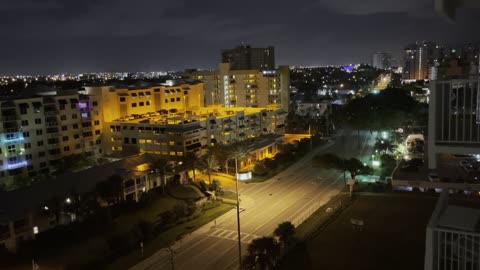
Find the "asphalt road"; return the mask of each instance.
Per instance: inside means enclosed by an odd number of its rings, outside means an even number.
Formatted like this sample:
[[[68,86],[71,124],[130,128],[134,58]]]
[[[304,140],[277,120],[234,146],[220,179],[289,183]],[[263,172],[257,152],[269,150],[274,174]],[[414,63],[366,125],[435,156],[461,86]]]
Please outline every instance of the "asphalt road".
[[[351,132],[343,131],[334,142],[320,147],[281,173],[266,182],[253,184],[240,184],[239,189],[242,211],[240,215],[241,227],[242,254],[245,254],[249,242],[257,237],[271,235],[278,224],[287,220],[297,224],[310,215],[313,207],[326,203],[330,197],[338,193],[344,186],[343,173],[338,171],[312,168],[311,159],[316,153],[334,153],[340,156],[361,158],[365,163],[372,151],[376,135],[368,132]],[[174,256],[174,269],[194,269],[198,270],[209,269],[238,269],[237,223],[235,211],[231,211],[220,218],[195,232],[173,246]],[[159,269],[172,269],[171,252],[165,249],[158,252],[132,268],[130,270]]]

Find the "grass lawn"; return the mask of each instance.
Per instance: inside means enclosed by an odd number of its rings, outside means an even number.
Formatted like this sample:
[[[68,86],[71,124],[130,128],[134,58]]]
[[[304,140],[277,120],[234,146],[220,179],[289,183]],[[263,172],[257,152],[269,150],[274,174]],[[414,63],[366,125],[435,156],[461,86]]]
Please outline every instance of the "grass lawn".
[[[224,191],[224,194],[220,196],[222,198],[234,200],[236,200],[236,193],[231,191]]]
[[[190,233],[227,212],[233,208],[233,205],[223,204],[219,204],[218,206],[206,210],[202,215],[195,219],[173,227],[159,235],[149,243],[145,245],[144,250],[145,258],[151,255],[160,249],[168,247],[172,243],[184,235]],[[118,259],[107,267],[108,270],[127,269],[142,260],[139,252],[137,253],[131,253]]]
[[[291,160],[290,162],[283,164],[279,164],[276,168],[264,175],[253,175],[251,180],[243,181],[245,183],[256,183],[263,182],[271,178],[280,173],[299,160]]]
[[[158,215],[173,208],[177,204],[182,201],[168,196],[163,195],[161,196],[157,196],[150,202],[145,206],[135,211],[132,211],[127,214],[120,216],[114,220],[115,227],[111,232],[120,232],[131,229],[134,225],[138,224],[139,221],[143,220],[151,222],[158,220]]]
[[[172,185],[167,188],[169,194],[178,199],[197,199],[201,197],[192,187],[183,185]]]
[[[329,224],[325,228],[303,244],[296,250],[292,252],[284,262],[282,269],[363,269],[368,270],[399,269],[423,269],[425,238],[426,226],[436,203],[436,195],[415,193],[409,194],[387,193],[382,193],[372,196],[360,195],[356,197],[351,206],[347,208],[342,212]],[[365,224],[363,231],[355,231],[350,224],[350,218],[363,219]]]

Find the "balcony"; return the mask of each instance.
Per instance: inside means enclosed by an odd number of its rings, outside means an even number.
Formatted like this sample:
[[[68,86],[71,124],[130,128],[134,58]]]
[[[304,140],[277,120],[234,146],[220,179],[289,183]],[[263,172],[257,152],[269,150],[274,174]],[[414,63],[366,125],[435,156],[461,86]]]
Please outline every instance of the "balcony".
[[[56,138],[60,136],[61,134],[61,133],[57,131],[58,132],[52,132],[47,134],[48,136],[48,138]]]
[[[46,116],[54,116],[58,115],[58,110],[49,110],[44,112]]]
[[[3,115],[1,118],[2,122],[7,122],[16,121],[18,120],[18,116],[16,115]]]
[[[18,160],[17,160],[14,162],[8,162],[7,167],[8,170],[13,170],[18,169],[24,167],[26,167],[28,164],[28,162],[22,158]]]

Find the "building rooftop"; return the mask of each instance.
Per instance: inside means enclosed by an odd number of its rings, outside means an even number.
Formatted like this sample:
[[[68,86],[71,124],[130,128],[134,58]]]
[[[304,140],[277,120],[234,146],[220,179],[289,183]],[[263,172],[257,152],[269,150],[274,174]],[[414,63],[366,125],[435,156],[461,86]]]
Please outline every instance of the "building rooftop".
[[[479,222],[480,220],[480,209],[469,208],[453,205],[448,205],[444,212],[440,216],[437,226],[445,228],[471,232],[480,232]]]
[[[92,167],[82,171],[74,173],[69,173],[50,179],[36,183],[29,187],[24,189],[17,189],[12,191],[4,192],[0,191],[0,224],[6,222],[23,218],[30,212],[40,208],[50,199],[54,197],[63,197],[67,196],[69,192],[74,191],[77,193],[86,193],[94,190],[97,184],[107,179],[114,174],[119,174],[120,170],[133,171],[138,166],[155,160],[155,155],[149,154],[140,154],[99,166]]]
[[[186,124],[199,121],[205,121],[210,117],[214,116],[218,119],[235,116],[239,112],[243,112],[245,117],[246,116],[258,113],[264,110],[266,108],[237,107],[229,108],[218,106],[207,106],[209,107],[195,108],[191,108],[188,110],[174,110],[176,111],[161,110],[157,112],[152,112],[140,115],[131,115],[114,120],[113,122],[132,123],[141,123],[165,125],[178,124]]]
[[[275,134],[267,134],[260,137],[253,139],[254,140],[248,147],[248,151],[254,151],[268,146],[276,142],[277,142],[283,138],[283,135]]]

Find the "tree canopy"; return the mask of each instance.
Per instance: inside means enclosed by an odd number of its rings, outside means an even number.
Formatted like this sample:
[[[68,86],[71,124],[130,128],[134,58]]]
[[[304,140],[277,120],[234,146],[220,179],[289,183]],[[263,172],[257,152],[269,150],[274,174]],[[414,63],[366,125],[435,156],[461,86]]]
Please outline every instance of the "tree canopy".
[[[426,125],[425,109],[423,105],[412,98],[407,91],[396,88],[388,88],[381,91],[377,94],[369,94],[364,97],[353,99],[341,108],[336,116],[337,123],[359,129],[379,130],[392,129],[409,125]]]
[[[355,158],[345,159],[339,157],[334,154],[328,153],[326,154],[318,155],[314,157],[312,161],[313,165],[318,167],[330,169],[342,170],[348,171],[353,179],[358,175],[368,175],[373,173],[373,169],[370,167],[365,165],[359,160]]]

